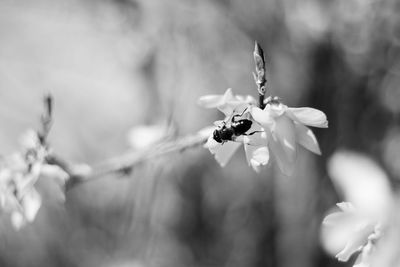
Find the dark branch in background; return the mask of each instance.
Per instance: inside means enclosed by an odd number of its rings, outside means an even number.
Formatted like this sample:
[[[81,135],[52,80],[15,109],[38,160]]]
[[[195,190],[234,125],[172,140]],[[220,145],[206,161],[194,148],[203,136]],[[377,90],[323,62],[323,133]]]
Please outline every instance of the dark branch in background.
[[[266,89],[266,82],[267,82],[266,78],[265,59],[263,50],[257,42],[255,42],[255,48],[253,53],[255,64],[256,72],[254,73],[253,71],[253,76],[258,89],[259,97],[259,106],[262,110],[265,107],[264,100]]]

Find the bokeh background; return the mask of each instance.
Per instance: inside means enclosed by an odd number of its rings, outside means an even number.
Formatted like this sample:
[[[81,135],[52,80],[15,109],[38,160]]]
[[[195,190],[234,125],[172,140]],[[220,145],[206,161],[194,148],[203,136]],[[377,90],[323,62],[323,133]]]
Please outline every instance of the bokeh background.
[[[399,187],[400,133],[400,2],[396,0],[218,0],[111,0],[25,1],[1,0],[0,8],[0,154],[9,154],[18,148],[18,137],[24,130],[38,126],[43,93],[50,92],[55,96],[55,122],[49,139],[56,152],[72,162],[93,164],[125,152],[129,147],[127,136],[133,126],[172,122],[178,135],[191,134],[222,117],[217,111],[202,109],[195,104],[198,97],[207,94],[221,94],[229,87],[236,93],[257,95],[252,73],[254,66],[252,55],[255,39],[265,49],[268,71],[268,90],[290,106],[310,106],[324,111],[329,118],[330,129],[314,129],[324,154],[320,158],[303,149],[299,150],[295,175],[284,177],[274,165],[256,175],[247,165],[241,150],[224,169],[218,165],[208,151],[199,147],[147,162],[128,175],[117,174],[80,185],[67,192],[65,204],[59,199],[60,190],[47,179],[41,179],[38,186],[45,202],[33,224],[19,231],[13,229],[6,215],[1,216],[0,233],[0,266],[92,266],[116,267],[213,266],[288,266],[351,266],[353,262],[339,263],[321,246],[320,227],[324,214],[336,203],[345,197],[334,185],[327,170],[329,159],[338,151],[352,151],[371,159],[385,174],[393,191]]]

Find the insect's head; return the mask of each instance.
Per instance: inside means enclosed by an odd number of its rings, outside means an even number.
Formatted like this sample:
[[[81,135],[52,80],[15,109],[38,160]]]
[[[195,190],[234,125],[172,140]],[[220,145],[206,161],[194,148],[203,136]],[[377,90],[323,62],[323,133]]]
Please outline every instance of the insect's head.
[[[223,142],[220,134],[220,130],[219,129],[215,129],[217,130],[214,130],[213,134],[213,138],[216,142],[221,143]]]

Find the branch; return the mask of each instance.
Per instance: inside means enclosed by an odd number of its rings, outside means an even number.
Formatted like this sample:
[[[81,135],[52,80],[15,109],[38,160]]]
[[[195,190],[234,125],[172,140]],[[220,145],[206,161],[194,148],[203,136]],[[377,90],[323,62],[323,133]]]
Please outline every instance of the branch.
[[[201,131],[196,134],[182,137],[172,141],[159,143],[147,149],[139,151],[128,152],[120,156],[106,160],[92,167],[82,164],[73,164],[65,160],[59,156],[50,152],[45,159],[48,164],[55,165],[64,170],[70,177],[68,182],[69,186],[74,185],[81,182],[93,180],[100,178],[110,173],[127,172],[131,171],[135,166],[148,160],[156,158],[169,153],[177,152],[181,152],[189,148],[198,146],[205,143],[209,135],[208,131]],[[49,94],[44,97],[44,112],[41,117],[41,129],[37,131],[37,134],[41,144],[46,147],[47,145],[47,137],[53,123],[53,108],[54,104],[52,95]]]
[[[123,171],[124,172],[131,169],[136,165],[145,161],[156,158],[169,153],[177,152],[181,152],[189,148],[196,147],[205,143],[208,137],[200,133],[197,134],[186,136],[173,141],[161,143],[151,148],[145,150],[129,152],[121,156],[109,159],[103,162],[93,166],[93,171],[91,175],[93,177],[101,176],[110,173]]]
[[[95,180],[103,177],[108,174],[115,173],[128,173],[133,170],[134,167],[143,162],[154,159],[167,154],[175,152],[182,152],[187,149],[196,147],[204,144],[208,138],[208,134],[201,131],[199,133],[182,137],[178,139],[168,142],[163,142],[150,148],[144,150],[128,152],[125,154],[112,158],[93,166],[89,175],[72,175],[70,183],[72,185],[79,183]]]

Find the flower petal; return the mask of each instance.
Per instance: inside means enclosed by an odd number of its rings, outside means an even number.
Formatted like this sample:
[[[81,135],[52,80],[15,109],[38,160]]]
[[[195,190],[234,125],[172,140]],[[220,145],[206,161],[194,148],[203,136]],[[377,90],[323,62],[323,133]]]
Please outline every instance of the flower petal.
[[[277,103],[279,104],[267,104],[265,108],[266,111],[269,110],[271,114],[271,116],[275,118],[279,117],[284,114],[288,107],[285,105],[281,103]]]
[[[354,206],[351,202],[339,202],[341,203],[337,203],[336,206],[338,206],[343,212],[352,213],[356,212],[356,210]]]
[[[265,131],[260,127],[256,124],[252,124],[256,126],[254,127],[252,126],[248,131],[248,133],[254,133],[251,135],[243,136],[243,142],[252,146],[267,146],[268,142],[267,141],[267,135]],[[238,140],[239,138],[235,139]]]
[[[289,162],[294,162],[296,157],[296,136],[295,129],[293,121],[286,116],[282,116],[276,119],[276,126],[272,134],[273,138],[279,142],[285,153]]]
[[[256,107],[252,107],[250,112],[254,120],[261,125],[266,128],[271,128],[274,123],[274,120],[268,110],[261,110],[260,108]]]
[[[203,96],[198,99],[197,104],[205,108],[215,108],[223,104],[223,96],[221,95],[205,95],[207,96]]]
[[[320,147],[316,138],[312,131],[307,127],[301,124],[297,123],[295,123],[296,139],[297,143],[301,145],[305,148],[316,154],[321,155]]]
[[[231,101],[235,99],[233,95],[232,90],[231,88],[228,88],[223,95],[206,95],[199,98],[197,102],[198,104],[199,105],[205,108],[216,108],[223,105],[228,101]]]
[[[335,212],[326,216],[323,221],[323,224],[329,226],[334,226],[341,223],[344,220],[349,216],[346,213],[342,212]]]
[[[223,167],[227,164],[235,152],[239,147],[242,143],[235,142],[231,142],[229,141],[222,144],[217,143],[214,139],[214,142],[218,144],[218,145],[208,147],[211,153],[214,154],[215,158],[219,164]]]
[[[322,128],[326,128],[328,127],[328,123],[326,115],[321,111],[313,108],[303,107],[301,108],[288,108],[286,112],[292,119],[305,125]]]
[[[284,174],[290,177],[293,173],[294,168],[294,164],[293,159],[288,158],[288,157],[279,141],[278,140],[273,138],[271,134],[270,134],[268,139],[269,141],[268,147],[269,147],[277,163],[279,168],[282,172]]]
[[[374,220],[382,220],[390,215],[393,199],[393,194],[390,184],[390,180],[384,169],[376,162],[368,156],[363,154],[347,151],[338,151],[332,156],[328,162],[328,173],[334,184],[347,201],[351,202],[357,209],[357,211]]]
[[[36,190],[32,188],[30,191],[25,194],[21,202],[26,220],[30,222],[32,222],[35,218],[38,211],[42,203],[41,198],[39,194]]]
[[[26,222],[24,217],[20,212],[14,211],[11,215],[11,222],[14,228],[17,230],[21,229],[21,227],[25,225]]]
[[[364,226],[358,229],[352,234],[350,239],[348,241],[344,249],[336,255],[339,261],[347,261],[353,253],[354,253],[361,249],[368,241],[368,237],[374,230],[374,226],[370,224],[365,224]]]
[[[353,267],[370,267],[371,265],[371,255],[374,249],[373,243],[369,242],[368,243],[366,246],[365,245],[362,251],[358,256]]]
[[[235,97],[234,96],[231,88],[228,88],[225,92],[223,96],[224,101],[227,102],[235,99]]]
[[[269,151],[267,147],[260,147],[255,150],[254,150],[253,154],[252,161],[254,161],[258,163],[258,165],[264,165],[268,164],[269,160]]]
[[[213,138],[213,134],[211,134],[207,140],[208,141],[204,144],[204,148],[208,148],[213,155],[214,153],[213,154],[214,149],[217,149],[221,144],[214,140],[216,139]]]
[[[251,141],[250,141],[248,136],[244,136],[244,146],[247,162],[250,166],[252,166],[254,170],[258,171],[257,167],[268,164],[269,160],[269,151],[267,146],[266,145],[266,141],[264,145],[265,146],[255,145],[251,145]]]

